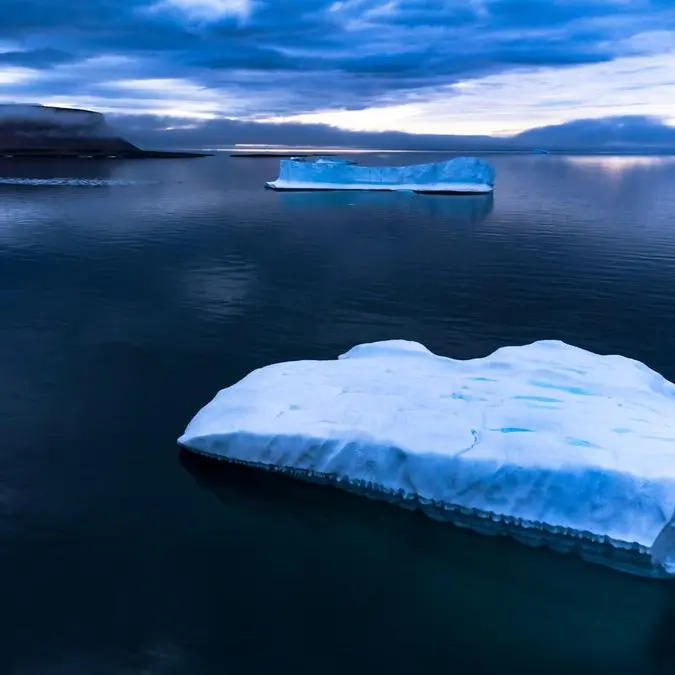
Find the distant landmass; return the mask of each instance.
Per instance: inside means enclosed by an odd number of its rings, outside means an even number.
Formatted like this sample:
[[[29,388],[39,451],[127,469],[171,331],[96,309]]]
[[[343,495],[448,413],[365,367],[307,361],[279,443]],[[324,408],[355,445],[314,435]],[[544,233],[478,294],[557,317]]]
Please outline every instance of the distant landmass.
[[[188,147],[217,148],[234,152],[240,157],[245,153],[271,157],[270,152],[296,154],[327,151],[340,154],[342,150],[433,151],[460,153],[520,152],[546,154],[542,151],[560,153],[675,154],[675,124],[671,126],[660,119],[647,116],[619,116],[596,119],[579,119],[561,124],[544,126],[507,136],[414,134],[395,131],[350,131],[323,124],[261,122],[217,117],[209,120],[178,119],[152,115],[119,114],[109,116],[116,128],[135,141],[160,147]]]
[[[18,158],[23,157],[123,158],[127,159],[203,157],[211,153],[193,152],[155,151],[142,149],[117,135],[102,113],[81,109],[21,104],[0,104],[0,157]]]

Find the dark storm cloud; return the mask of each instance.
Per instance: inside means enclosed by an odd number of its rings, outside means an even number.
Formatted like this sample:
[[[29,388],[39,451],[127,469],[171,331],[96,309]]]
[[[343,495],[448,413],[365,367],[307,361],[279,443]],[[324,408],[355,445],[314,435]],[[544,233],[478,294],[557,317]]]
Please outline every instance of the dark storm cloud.
[[[219,71],[225,71],[229,69],[237,69],[257,71],[296,71],[311,70],[312,66],[311,59],[291,58],[274,49],[261,47],[251,44],[241,42],[233,49],[227,53],[220,55],[214,55],[208,58],[199,58],[187,63],[192,66]]]
[[[41,49],[22,51],[15,50],[15,51],[0,52],[0,67],[3,65],[10,65],[34,68],[47,68],[54,65],[76,61],[79,58],[74,54],[58,49],[45,48]]]
[[[139,60],[140,68],[119,66],[118,78],[183,78],[213,90],[225,90],[247,100],[250,114],[293,114],[338,105],[355,108],[414,94],[429,88],[481,75],[534,66],[560,67],[609,61],[622,52],[622,40],[638,33],[675,27],[675,3],[659,0],[435,0],[254,0],[249,17],[228,14],[209,20],[165,8],[152,9],[151,0],[2,0],[0,12],[0,40],[12,44],[0,56],[0,67],[10,64],[45,71],[44,78],[36,78],[16,89],[20,96],[32,91],[31,98],[81,95],[82,91],[104,84],[95,69],[82,68],[70,77],[50,78],[48,71],[69,61],[113,54]],[[231,112],[224,101],[221,112]]]

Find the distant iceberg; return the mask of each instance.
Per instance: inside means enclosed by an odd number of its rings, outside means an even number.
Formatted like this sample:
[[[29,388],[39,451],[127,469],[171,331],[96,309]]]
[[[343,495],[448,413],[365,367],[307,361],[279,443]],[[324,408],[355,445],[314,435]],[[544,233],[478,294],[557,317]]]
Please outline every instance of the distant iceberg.
[[[285,362],[256,370],[220,393],[193,418],[178,443],[201,454],[322,482],[425,511],[428,515],[488,534],[508,534],[525,543],[576,553],[587,559],[639,575],[675,576],[675,386],[640,362],[619,356],[600,356],[558,341],[540,341],[526,346],[501,348],[487,357],[463,361],[435,355],[419,343],[395,340],[356,346],[337,360]]]
[[[490,164],[473,157],[458,157],[444,162],[392,167],[372,166],[361,166],[350,160],[327,158],[296,158],[281,160],[279,178],[264,185],[268,188],[278,190],[404,190],[422,193],[449,194],[483,194],[492,192],[494,188],[495,170]]]

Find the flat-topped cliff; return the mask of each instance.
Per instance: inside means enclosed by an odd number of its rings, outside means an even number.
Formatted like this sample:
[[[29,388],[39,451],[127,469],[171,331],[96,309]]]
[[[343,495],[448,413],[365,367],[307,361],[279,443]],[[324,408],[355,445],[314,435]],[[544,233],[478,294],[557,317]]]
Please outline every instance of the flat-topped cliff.
[[[103,157],[128,158],[193,157],[206,156],[207,153],[187,153],[144,150],[116,135],[102,113],[86,110],[26,104],[0,104],[0,156],[19,157]]]

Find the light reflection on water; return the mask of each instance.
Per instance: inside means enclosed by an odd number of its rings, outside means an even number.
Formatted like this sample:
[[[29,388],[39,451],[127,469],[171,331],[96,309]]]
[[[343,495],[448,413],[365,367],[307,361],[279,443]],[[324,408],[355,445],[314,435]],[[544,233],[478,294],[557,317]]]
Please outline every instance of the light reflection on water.
[[[669,156],[659,156],[655,155],[649,156],[630,156],[581,155],[577,156],[567,156],[563,159],[576,166],[589,167],[607,173],[623,172],[632,170],[636,168],[656,168],[665,166],[675,164],[675,157]]]

